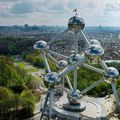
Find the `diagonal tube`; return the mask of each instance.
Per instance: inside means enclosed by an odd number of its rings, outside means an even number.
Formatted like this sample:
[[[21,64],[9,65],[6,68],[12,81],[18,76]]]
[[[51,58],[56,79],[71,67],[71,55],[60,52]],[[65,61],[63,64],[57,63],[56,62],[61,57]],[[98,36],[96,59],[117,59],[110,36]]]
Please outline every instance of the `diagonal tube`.
[[[62,89],[63,90],[67,93],[69,94],[70,93],[68,89],[67,89],[61,85],[60,86]]]
[[[105,71],[109,70],[108,69],[108,68],[105,62],[103,61],[104,60],[100,61],[100,64]]]
[[[65,68],[59,73],[59,76],[62,77],[66,74],[71,71],[75,68],[79,66],[81,63],[79,63],[81,62],[77,63],[74,65],[69,65]]]
[[[43,55],[42,53],[42,55],[44,59],[46,68],[48,72],[52,72],[51,71],[48,63],[45,52]]]
[[[106,73],[105,72],[105,71],[95,67],[91,66],[87,64],[84,63],[80,65],[85,68],[86,68],[99,73],[102,74]]]
[[[66,56],[62,54],[49,50],[48,52],[51,54],[55,56],[59,56],[63,58],[68,59],[68,56]]]
[[[106,79],[102,78],[101,79],[94,83],[90,86],[81,91],[81,94],[84,94],[90,90],[97,86],[103,82],[104,82],[104,80]]]
[[[69,79],[68,75],[65,75],[66,80],[70,89],[73,90],[73,88]]]
[[[47,53],[47,57],[49,57],[53,62],[57,63],[57,61],[51,54]]]
[[[67,29],[59,35],[57,35],[51,39],[48,43],[48,45],[49,45],[56,41],[61,40],[57,38],[59,38],[63,37],[64,34],[70,30],[68,29]]]
[[[89,47],[91,45],[88,38],[86,36],[82,30],[79,31],[83,37],[85,41],[88,45]]]
[[[114,96],[116,101],[116,105],[117,107],[120,106],[120,102],[118,96],[115,84],[112,80],[111,84]]]

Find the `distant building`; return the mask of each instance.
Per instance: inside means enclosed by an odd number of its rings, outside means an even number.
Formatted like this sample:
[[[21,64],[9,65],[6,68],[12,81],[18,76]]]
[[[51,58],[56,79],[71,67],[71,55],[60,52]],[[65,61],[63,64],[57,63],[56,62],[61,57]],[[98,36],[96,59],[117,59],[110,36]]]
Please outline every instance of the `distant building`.
[[[100,24],[99,28],[99,32],[102,32],[102,26]]]
[[[18,29],[19,27],[16,25],[13,26],[14,29]]]
[[[120,32],[118,35],[118,39],[120,40]]]
[[[110,39],[114,38],[113,37],[113,34],[111,32],[110,34]]]
[[[27,31],[29,31],[29,25],[27,24],[24,25],[24,30]]]
[[[38,28],[35,24],[32,28],[33,31],[39,30],[39,26]]]

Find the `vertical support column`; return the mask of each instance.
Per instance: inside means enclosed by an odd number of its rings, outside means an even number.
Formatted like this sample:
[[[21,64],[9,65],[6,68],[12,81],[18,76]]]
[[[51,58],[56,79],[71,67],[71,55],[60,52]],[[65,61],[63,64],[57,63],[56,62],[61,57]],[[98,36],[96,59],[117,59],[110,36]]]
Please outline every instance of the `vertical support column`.
[[[73,85],[75,91],[77,88],[77,68],[78,67],[74,68],[74,78]]]
[[[74,43],[75,43],[74,46],[75,53],[79,52],[78,51],[78,42],[77,33],[75,31]]]
[[[42,120],[42,119],[44,115],[45,108],[47,104],[50,94],[49,91],[46,93],[46,96],[43,107],[41,115],[40,120]]]
[[[114,82],[112,80],[111,84],[114,95],[116,102],[117,108],[120,104],[120,103],[117,92],[116,87]]]
[[[50,92],[49,105],[49,111],[48,120],[51,120],[52,110],[54,107],[54,100],[53,102],[54,98],[54,90],[52,89],[51,88]]]
[[[74,70],[74,78],[73,85],[75,91],[77,88],[77,67],[75,67]],[[75,40],[74,38],[75,45],[74,43],[75,52],[77,55],[78,49],[78,43],[77,32],[75,32]]]

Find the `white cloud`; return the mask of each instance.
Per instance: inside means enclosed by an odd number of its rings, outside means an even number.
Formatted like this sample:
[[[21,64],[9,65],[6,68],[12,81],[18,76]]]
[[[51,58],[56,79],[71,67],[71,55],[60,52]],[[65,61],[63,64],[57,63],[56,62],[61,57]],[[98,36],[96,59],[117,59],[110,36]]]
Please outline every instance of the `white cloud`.
[[[119,25],[120,9],[120,0],[0,0],[0,24],[22,24],[26,23],[31,24],[40,24],[59,25],[64,25],[66,24],[69,17],[73,15],[72,10],[76,8],[78,9],[78,11],[79,15],[85,19],[87,25],[97,25],[101,24],[106,25],[110,24],[111,25]],[[10,21],[6,22],[6,21],[8,18],[9,16]]]

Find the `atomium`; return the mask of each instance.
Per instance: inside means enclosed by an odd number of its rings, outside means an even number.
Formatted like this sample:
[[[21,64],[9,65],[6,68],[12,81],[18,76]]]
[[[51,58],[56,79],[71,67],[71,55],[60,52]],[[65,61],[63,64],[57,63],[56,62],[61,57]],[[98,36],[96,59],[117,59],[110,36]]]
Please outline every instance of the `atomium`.
[[[50,72],[46,74],[45,77],[45,81],[44,82],[47,87],[49,86],[49,87],[53,86],[51,87],[58,87],[60,84],[60,79],[58,73],[54,72]]]
[[[106,75],[107,77],[112,78],[116,78],[119,74],[118,70],[116,68],[112,67],[108,67],[108,69]]]
[[[75,54],[77,53],[70,55],[68,59],[68,62],[72,64],[75,64],[77,62],[84,62],[85,60],[85,58],[79,54]]]
[[[101,61],[101,59],[104,53],[104,51],[102,47],[98,45],[94,44],[90,45],[85,51],[85,55],[88,61],[92,62],[96,62]]]
[[[106,78],[106,82],[110,83],[115,80],[116,80],[116,79],[119,75],[119,73],[117,69],[113,67],[108,67],[108,70],[106,71],[105,78]]]
[[[94,39],[90,39],[90,43],[93,44],[101,46],[101,44],[98,40]]]
[[[102,56],[104,53],[104,51],[102,47],[98,45],[93,45],[89,46],[85,51],[85,54],[91,56]]]
[[[56,66],[61,69],[67,67],[68,63],[68,62],[64,60],[61,60],[57,62]]]
[[[84,29],[85,25],[85,23],[83,19],[78,17],[79,16],[73,16],[73,17],[69,19],[68,23],[68,27],[72,32],[76,32],[80,29]]]
[[[93,89],[93,88],[106,81],[111,84],[116,103],[116,107],[117,109],[119,105],[120,107],[120,102],[118,97],[116,88],[115,83],[115,79],[118,77],[119,73],[117,69],[112,67],[108,67],[104,61],[103,60],[104,50],[98,40],[92,39],[90,40],[84,32],[83,30],[85,26],[85,23],[83,19],[78,17],[77,14],[68,20],[68,29],[61,34],[65,34],[67,32],[72,31],[74,35],[74,53],[72,53],[68,56],[51,50],[50,49],[47,42],[43,41],[38,41],[34,44],[33,48],[42,51],[42,55],[45,62],[45,66],[47,72],[44,78],[44,82],[46,86],[48,89],[45,96],[44,103],[42,103],[42,111],[41,115],[40,120],[43,120],[43,116],[46,116],[49,120],[54,117],[54,118],[64,120],[74,120],[72,119],[78,120],[83,119],[81,120],[92,119],[94,114],[94,120],[97,119],[95,120],[106,118],[107,114],[107,110],[103,104],[102,108],[96,101],[87,100],[83,99],[83,95],[87,93],[89,91]],[[100,74],[101,74],[102,78],[97,81],[89,86],[82,90],[77,88],[78,86],[78,82],[77,84],[78,79],[77,77],[78,71],[77,67],[81,67],[89,69]],[[84,52],[85,53],[80,53],[79,49],[78,48],[78,35],[79,33],[83,37],[85,42],[86,42],[87,46]],[[52,60],[53,62],[60,69],[57,71],[52,71],[49,65],[48,58]],[[55,95],[55,93],[58,89],[58,94],[60,90],[64,91],[59,96],[59,97]],[[95,67],[94,67],[92,63],[96,63],[100,65],[102,69]],[[57,39],[56,37],[50,41],[49,44],[50,46],[53,42],[57,41]],[[69,77],[70,71],[71,73],[72,71],[73,78],[72,83]],[[61,57],[63,59],[58,61],[57,57]],[[95,113],[89,115],[89,111],[91,111],[90,114],[93,110],[94,112]]]
[[[37,49],[41,51],[44,51],[49,49],[49,46],[46,44],[48,43],[42,40],[40,40],[36,42],[33,47],[35,49]]]
[[[81,104],[80,103],[80,98],[82,98],[82,96],[79,90],[71,90],[67,97],[68,97],[68,100],[70,104],[75,105]]]

